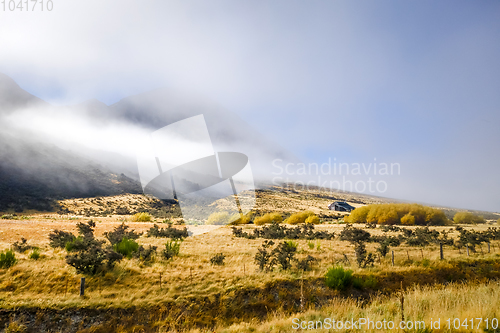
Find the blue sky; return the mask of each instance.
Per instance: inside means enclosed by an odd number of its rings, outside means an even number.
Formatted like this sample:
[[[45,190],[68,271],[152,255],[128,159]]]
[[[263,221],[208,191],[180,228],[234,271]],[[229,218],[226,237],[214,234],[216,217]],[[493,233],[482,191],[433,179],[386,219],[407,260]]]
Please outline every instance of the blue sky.
[[[94,97],[110,105],[124,97],[160,87],[176,87],[205,95],[227,109],[238,114],[262,133],[294,153],[305,161],[323,162],[331,158],[352,163],[369,163],[374,160],[401,163],[402,175],[389,179],[388,197],[460,207],[500,211],[500,152],[500,1],[278,1],[89,1],[77,0],[64,3],[55,1],[52,12],[0,12],[0,71],[12,77],[28,92],[56,104],[76,103]]]

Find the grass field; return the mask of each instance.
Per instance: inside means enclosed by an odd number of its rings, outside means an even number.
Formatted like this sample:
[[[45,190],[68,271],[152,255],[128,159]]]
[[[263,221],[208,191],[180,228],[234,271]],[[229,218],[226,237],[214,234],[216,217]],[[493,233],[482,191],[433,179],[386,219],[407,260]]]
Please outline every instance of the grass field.
[[[264,239],[235,238],[229,226],[186,226],[195,235],[186,238],[181,245],[180,255],[171,260],[165,260],[159,254],[151,264],[146,265],[138,259],[124,259],[108,272],[87,278],[85,298],[78,295],[81,275],[65,263],[66,250],[48,247],[48,235],[54,228],[76,233],[76,223],[88,221],[88,217],[51,214],[34,214],[19,220],[0,220],[0,250],[9,249],[14,242],[26,237],[28,244],[41,248],[42,257],[37,260],[29,259],[29,252],[16,254],[19,263],[8,269],[0,269],[0,310],[4,315],[0,324],[27,324],[40,316],[39,322],[49,321],[54,315],[51,311],[63,311],[57,315],[68,321],[65,327],[70,331],[92,332],[123,331],[151,332],[173,330],[184,331],[209,329],[224,332],[290,332],[294,317],[308,321],[332,316],[343,319],[368,316],[373,320],[399,316],[398,304],[400,287],[404,287],[406,303],[405,314],[408,318],[428,321],[438,317],[497,316],[499,286],[493,280],[500,277],[500,243],[494,240],[488,254],[485,246],[469,256],[462,250],[449,246],[444,247],[444,260],[439,260],[439,246],[433,245],[422,248],[402,245],[394,248],[396,262],[393,267],[390,254],[384,258],[377,258],[373,267],[361,269],[356,266],[353,244],[337,239],[329,240],[298,240],[298,260],[311,255],[317,259],[310,271],[302,272],[295,268],[285,271],[277,269],[267,273],[259,271],[254,258]],[[374,278],[378,283],[374,287],[336,291],[324,286],[324,275],[329,268],[343,260],[346,255],[351,263],[342,262],[358,276]],[[124,222],[132,229],[142,233],[152,227],[154,222],[130,222],[131,216],[112,215],[105,217],[92,217],[96,224],[95,234],[99,238]],[[141,237],[137,240],[140,245],[155,245],[161,250],[168,239]],[[326,223],[315,226],[317,230],[339,233],[345,227],[341,224]],[[227,257],[223,266],[211,265],[210,258],[221,252]],[[83,311],[88,321],[77,326],[74,318],[76,311]],[[271,199],[265,199],[269,206],[261,205],[261,212],[269,211],[274,205]],[[491,225],[465,226],[470,229],[484,230]],[[244,224],[243,231],[251,232],[257,226]],[[375,235],[384,233],[378,228],[366,230]],[[375,252],[375,244],[367,243],[367,251]],[[444,226],[430,229],[447,230],[454,227]],[[57,331],[57,325],[49,327],[47,331]],[[114,320],[105,317],[102,313],[108,313]],[[452,281],[469,281],[464,284]],[[450,235],[456,237],[454,230]]]

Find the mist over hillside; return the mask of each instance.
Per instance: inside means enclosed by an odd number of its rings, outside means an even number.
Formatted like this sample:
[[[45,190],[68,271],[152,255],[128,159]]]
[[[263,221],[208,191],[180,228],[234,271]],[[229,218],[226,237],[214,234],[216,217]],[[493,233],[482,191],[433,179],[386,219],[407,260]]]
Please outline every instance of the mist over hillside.
[[[214,149],[218,152],[233,151],[246,154],[249,158],[256,182],[270,183],[270,168],[273,159],[296,160],[294,156],[266,139],[237,116],[206,99],[183,92],[162,89],[126,98],[110,106],[95,100],[68,106],[53,106],[21,89],[10,77],[0,74],[0,117],[4,126],[0,138],[0,210],[13,209],[17,211],[24,209],[50,210],[53,199],[142,192],[135,157],[136,152],[142,149],[139,138],[174,122],[200,114],[204,115]]]

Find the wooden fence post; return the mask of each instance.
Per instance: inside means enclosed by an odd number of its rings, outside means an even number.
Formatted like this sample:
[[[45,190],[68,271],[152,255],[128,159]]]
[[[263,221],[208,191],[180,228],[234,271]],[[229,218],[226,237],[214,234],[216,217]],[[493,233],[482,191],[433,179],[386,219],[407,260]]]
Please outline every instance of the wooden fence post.
[[[394,266],[394,250],[392,250],[392,266]]]
[[[468,244],[466,245],[467,255],[468,256],[470,256]]]
[[[488,242],[488,253],[490,253],[490,242]]]
[[[422,261],[424,259],[423,250],[421,247],[421,251]]]
[[[440,260],[443,260],[444,258],[443,248],[443,244],[441,242],[440,245]]]
[[[80,296],[84,296],[85,290],[85,277],[83,277],[81,278],[80,289]]]
[[[161,280],[162,274],[160,271],[159,276],[159,283],[160,291],[162,289]]]

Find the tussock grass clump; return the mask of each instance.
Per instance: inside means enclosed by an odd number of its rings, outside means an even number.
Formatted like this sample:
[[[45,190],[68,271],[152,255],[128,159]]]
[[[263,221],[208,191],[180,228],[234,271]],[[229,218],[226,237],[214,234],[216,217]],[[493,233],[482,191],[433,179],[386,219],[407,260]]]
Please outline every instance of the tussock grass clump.
[[[132,221],[135,222],[150,222],[151,220],[151,215],[147,213],[143,212],[141,213],[137,213],[132,216]]]
[[[254,224],[257,225],[261,225],[275,223],[281,223],[283,220],[281,214],[277,213],[268,213],[264,215],[256,218],[255,217]]]
[[[0,252],[0,268],[7,268],[11,267],[16,264],[17,260],[15,257],[15,255],[14,251],[10,250],[8,250],[4,252]]]
[[[293,214],[284,221],[284,223],[293,225],[298,224],[305,223],[307,218],[311,216],[315,216],[315,214],[311,211],[302,211],[304,212],[300,212]]]
[[[454,216],[453,221],[454,223],[459,224],[475,224],[484,223],[486,222],[483,216],[479,216],[468,212],[457,212]]]
[[[30,253],[29,257],[30,259],[37,260],[40,258],[41,254],[40,250],[37,248],[36,248]]]
[[[450,223],[443,211],[431,207],[415,204],[397,203],[399,204],[373,204],[356,208],[350,215],[345,218],[345,221],[351,223],[374,223],[388,225],[400,224],[411,225],[446,225]]]

